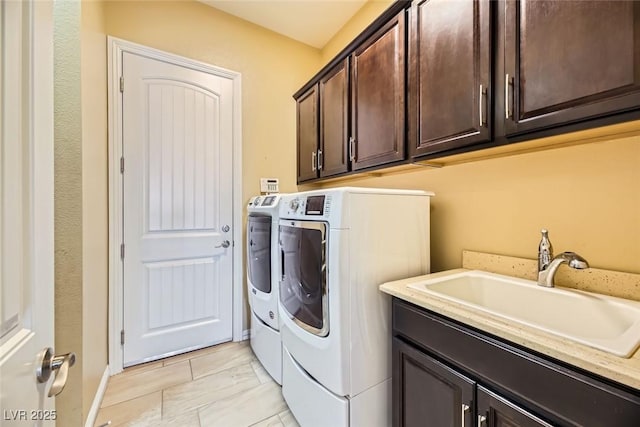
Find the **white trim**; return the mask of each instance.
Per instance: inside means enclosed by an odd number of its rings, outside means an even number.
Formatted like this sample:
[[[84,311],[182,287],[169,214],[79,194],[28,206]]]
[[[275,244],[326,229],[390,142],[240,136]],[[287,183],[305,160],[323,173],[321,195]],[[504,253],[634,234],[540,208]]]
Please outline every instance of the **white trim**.
[[[242,341],[250,339],[250,331],[249,329],[245,329],[242,333]]]
[[[85,427],[93,427],[96,421],[99,410],[107,387],[109,376],[109,366],[106,366],[102,377],[97,389],[85,423]]]
[[[122,95],[119,90],[119,80],[122,68],[122,54],[127,52],[225,78],[232,80],[234,97],[233,104],[233,192],[232,199],[233,213],[232,226],[234,243],[233,248],[233,314],[232,321],[233,341],[240,341],[244,339],[242,326],[245,316],[243,298],[243,277],[242,264],[244,249],[244,243],[242,239],[242,214],[243,210],[242,189],[242,137],[241,74],[239,73],[120,39],[108,35],[108,94],[109,106],[108,110],[109,132],[109,318],[109,364],[111,375],[122,372],[123,368],[123,352],[120,343],[120,332],[123,327],[123,306],[122,267],[120,257],[120,247],[122,232],[122,177],[120,173],[120,158],[122,154]]]

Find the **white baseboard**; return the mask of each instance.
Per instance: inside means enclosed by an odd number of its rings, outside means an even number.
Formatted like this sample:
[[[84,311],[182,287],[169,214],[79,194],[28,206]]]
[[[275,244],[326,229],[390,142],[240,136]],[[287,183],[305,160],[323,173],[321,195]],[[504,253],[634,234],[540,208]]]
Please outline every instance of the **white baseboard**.
[[[104,372],[97,390],[86,420],[85,427],[94,427],[100,407],[107,387],[109,376],[109,366],[107,365]]]
[[[242,340],[248,340],[250,337],[250,331],[251,330],[247,329],[243,331],[242,336]]]

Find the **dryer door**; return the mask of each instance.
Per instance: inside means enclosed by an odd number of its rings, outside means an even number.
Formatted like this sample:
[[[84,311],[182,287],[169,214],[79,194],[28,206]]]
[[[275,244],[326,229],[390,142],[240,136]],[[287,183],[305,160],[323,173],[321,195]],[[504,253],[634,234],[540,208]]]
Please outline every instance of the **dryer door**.
[[[271,293],[271,217],[267,216],[255,216],[249,215],[247,225],[247,271],[249,284],[259,291],[266,293]]]
[[[280,299],[281,303],[290,316],[298,326],[316,335],[325,336],[329,334],[328,302],[327,287],[327,242],[326,223],[313,221],[300,221],[280,220],[279,237],[281,252],[282,274],[280,282]]]

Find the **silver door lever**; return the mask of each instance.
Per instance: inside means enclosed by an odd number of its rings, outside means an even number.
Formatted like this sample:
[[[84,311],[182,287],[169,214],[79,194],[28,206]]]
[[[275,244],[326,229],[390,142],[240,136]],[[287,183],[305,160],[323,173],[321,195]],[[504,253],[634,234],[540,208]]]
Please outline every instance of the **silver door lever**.
[[[42,383],[47,382],[53,372],[55,371],[54,380],[47,397],[52,397],[62,392],[67,382],[69,368],[75,364],[76,357],[73,352],[58,356],[54,356],[53,348],[49,347],[42,350],[38,356],[38,364],[36,368],[36,375],[38,382]]]
[[[225,240],[219,245],[215,246],[215,248],[227,248],[231,245],[230,244],[229,240]]]

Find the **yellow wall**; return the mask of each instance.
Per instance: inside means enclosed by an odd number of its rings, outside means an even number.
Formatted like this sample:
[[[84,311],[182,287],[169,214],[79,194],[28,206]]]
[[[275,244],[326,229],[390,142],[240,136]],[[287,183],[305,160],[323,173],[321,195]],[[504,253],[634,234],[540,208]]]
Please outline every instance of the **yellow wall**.
[[[550,237],[556,251],[574,250],[584,256],[594,267],[640,273],[640,136],[592,143],[458,165],[371,178],[362,178],[330,184],[326,186],[350,185],[370,187],[407,188],[431,190],[437,193],[432,202],[432,242],[431,255],[433,272],[461,267],[461,253],[463,249],[532,258],[536,258],[540,228],[550,229]],[[363,23],[371,22],[382,10],[369,2],[333,39],[323,50],[323,59],[326,63],[364,28]]]
[[[82,306],[84,362],[82,366],[83,385],[82,402],[83,419],[86,419],[102,376],[108,363],[108,312],[108,194],[107,179],[108,175],[107,142],[107,65],[106,36],[102,1],[82,2],[81,42],[82,136],[82,194],[83,206],[82,210],[83,274],[83,302]]]
[[[83,325],[82,300],[83,296],[82,183],[82,129],[80,71],[80,2],[56,2],[54,6],[54,185],[55,305],[55,350],[58,355],[74,351],[77,357],[75,366],[71,369],[64,393],[55,399],[58,412],[58,425],[77,426],[82,424],[82,401],[84,356],[82,339]]]
[[[328,63],[361,32],[374,20],[384,12],[395,0],[370,0],[361,7],[361,8],[343,27],[340,31],[333,36],[321,50],[323,65]]]

